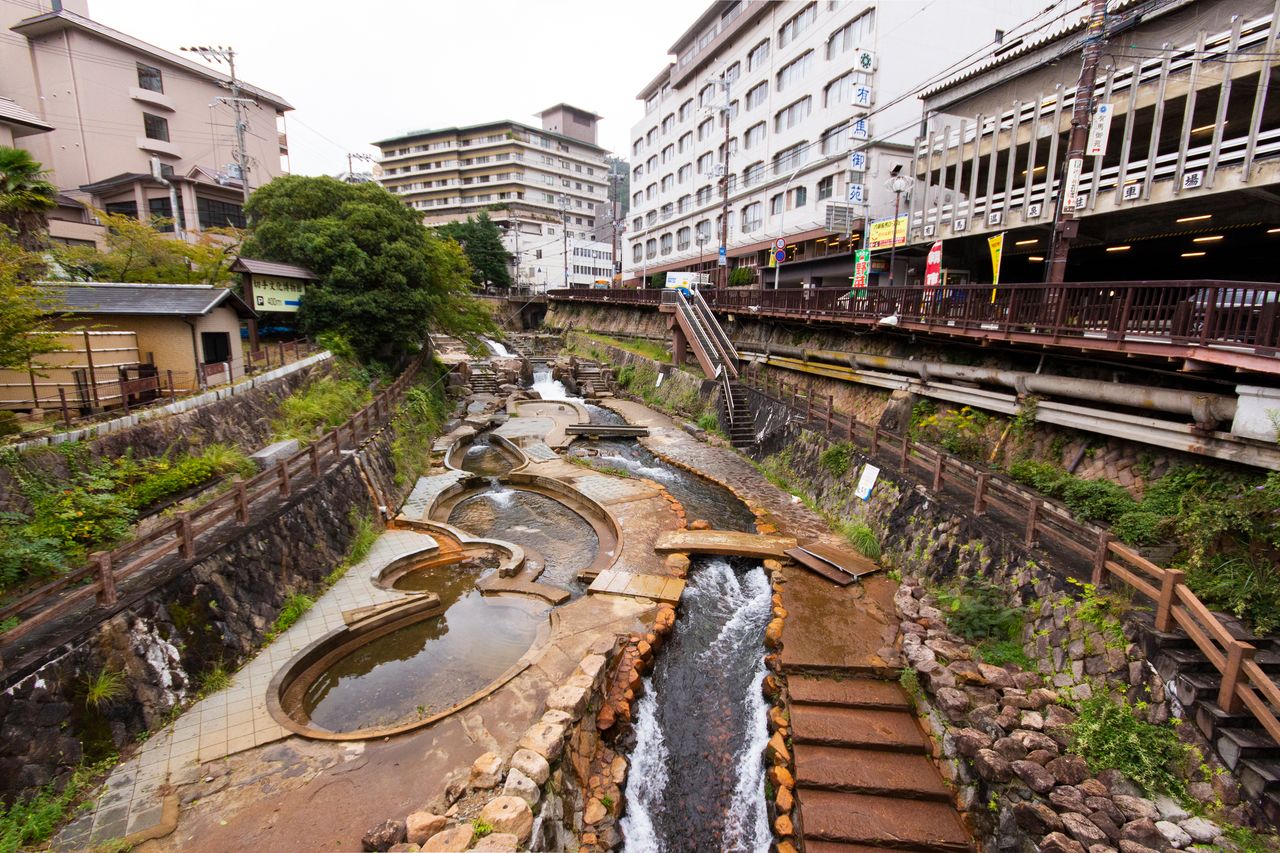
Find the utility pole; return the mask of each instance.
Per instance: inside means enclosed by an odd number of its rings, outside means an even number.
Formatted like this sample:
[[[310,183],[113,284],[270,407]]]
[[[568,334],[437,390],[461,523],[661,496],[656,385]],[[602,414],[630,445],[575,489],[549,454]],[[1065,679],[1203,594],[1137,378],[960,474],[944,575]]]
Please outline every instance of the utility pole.
[[[514,271],[513,282],[518,293],[520,286],[520,270],[521,258],[519,246],[520,222],[518,210],[512,207],[511,214],[512,226],[514,230]]]
[[[251,99],[242,98],[240,85],[235,68],[235,50],[230,47],[195,46],[197,47],[180,47],[182,51],[198,53],[205,59],[220,64],[225,60],[229,67],[229,86],[231,94],[229,98],[218,97],[214,100],[231,104],[234,113],[236,140],[235,158],[239,168],[244,200],[247,201],[250,195],[249,174],[250,169],[245,140],[246,123],[242,114],[242,105],[246,103],[256,103]]]
[[[1080,76],[1076,89],[1067,152],[1067,163],[1058,197],[1049,257],[1046,267],[1045,282],[1051,284],[1062,283],[1065,279],[1065,270],[1071,242],[1077,236],[1079,223],[1075,213],[1079,179],[1083,166],[1084,151],[1093,109],[1093,98],[1098,66],[1105,38],[1106,0],[1090,0],[1090,15],[1086,30]]]
[[[728,289],[728,267],[727,248],[729,201],[729,153],[730,131],[730,91],[731,83],[727,76],[727,72],[722,72],[720,82],[724,90],[724,104],[721,108],[724,127],[724,149],[722,165],[722,206],[720,230],[720,251],[724,253],[720,287]],[[716,263],[720,263],[720,255]]]
[[[558,200],[562,219],[562,255],[564,270],[563,287],[569,289],[569,266],[568,243],[567,221],[568,195],[561,193]]]
[[[356,178],[354,170],[353,161],[373,162],[373,158],[370,154],[348,152],[346,156],[348,161],[348,183],[361,183]]]

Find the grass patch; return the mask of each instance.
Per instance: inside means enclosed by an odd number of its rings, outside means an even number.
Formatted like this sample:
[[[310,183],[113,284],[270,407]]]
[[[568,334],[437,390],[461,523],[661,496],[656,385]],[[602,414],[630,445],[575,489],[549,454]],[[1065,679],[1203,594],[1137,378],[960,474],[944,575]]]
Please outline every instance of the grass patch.
[[[91,765],[83,765],[74,771],[67,785],[59,791],[51,785],[42,789],[29,799],[17,801],[7,806],[0,802],[0,853],[15,853],[46,841],[71,815],[75,806],[94,789],[96,780],[116,764],[117,758],[112,756]]]
[[[268,641],[273,640],[287,630],[315,604],[315,600],[312,596],[302,593],[294,593],[285,600],[279,613],[268,634]]]
[[[123,674],[116,670],[104,669],[95,675],[89,676],[83,681],[84,699],[86,705],[95,709],[99,709],[110,704],[123,695],[125,691],[125,683]]]
[[[719,419],[716,413],[708,411],[699,416],[696,422],[699,427],[705,431],[712,432],[720,432],[719,423]]]
[[[861,555],[873,560],[878,560],[881,556],[881,546],[876,536],[869,526],[859,521],[837,521],[836,525],[839,531]]]
[[[571,463],[594,471],[600,473],[630,479],[634,479],[634,475],[627,469],[612,465],[595,462],[590,457],[576,456],[566,456],[565,458]]]
[[[970,642],[978,643],[988,641],[1016,643],[1020,638],[1023,624],[1020,610],[1007,604],[1005,588],[981,577],[962,578],[959,585],[951,589],[937,590],[937,597],[944,612],[949,630]]]
[[[472,823],[473,832],[476,838],[482,838],[491,834],[494,830],[493,826],[487,822],[482,820],[477,820]]]
[[[849,472],[857,452],[855,446],[847,442],[841,442],[830,446],[820,454],[818,461],[819,466],[830,475],[837,478],[845,476]]]
[[[318,432],[339,426],[371,400],[373,395],[367,377],[355,375],[340,367],[339,373],[322,377],[310,383],[283,401],[273,425],[276,440],[295,439],[305,445],[315,439]]]
[[[1280,629],[1280,573],[1273,562],[1245,555],[1231,556],[1220,555],[1191,568],[1186,577],[1186,583],[1207,606],[1215,610],[1227,611],[1248,622],[1251,628],[1260,635],[1270,635]]]
[[[230,686],[232,675],[224,666],[220,660],[202,676],[200,692],[202,696],[208,696],[226,689]]]
[[[644,339],[623,339],[597,333],[580,331],[576,333],[597,343],[617,348],[655,361],[670,362],[671,358],[670,349],[656,342]]]
[[[1036,671],[1036,665],[1026,654],[1022,645],[1018,640],[1008,639],[996,639],[992,638],[980,642],[975,648],[976,657],[981,662],[1000,667],[1013,664],[1026,671]]]
[[[439,434],[449,414],[449,405],[445,396],[443,377],[446,371],[438,361],[432,361],[422,369],[406,393],[404,400],[392,421],[396,436],[392,443],[392,458],[395,469],[394,480],[397,485],[403,485],[416,478],[429,467],[432,442]]]
[[[1120,770],[1148,794],[1164,793],[1187,803],[1188,797],[1182,772],[1193,759],[1192,749],[1180,741],[1173,725],[1155,725],[1142,720],[1137,713],[1144,705],[1132,706],[1122,699],[1116,700],[1101,692],[1079,704],[1077,720],[1070,727],[1073,750],[1086,760],[1091,772],[1113,769]]]

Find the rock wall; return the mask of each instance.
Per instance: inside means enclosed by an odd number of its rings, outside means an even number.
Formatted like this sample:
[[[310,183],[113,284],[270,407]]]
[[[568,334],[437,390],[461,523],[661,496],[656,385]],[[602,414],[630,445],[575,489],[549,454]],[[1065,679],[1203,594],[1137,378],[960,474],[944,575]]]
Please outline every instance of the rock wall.
[[[323,361],[247,391],[180,413],[144,421],[128,429],[117,431],[83,443],[88,455],[93,460],[116,457],[130,451],[136,458],[147,458],[172,453],[183,453],[216,444],[230,444],[248,452],[256,451],[272,437],[271,423],[282,401],[300,387],[331,369],[331,362]],[[0,465],[0,511],[26,511],[29,507],[18,489],[10,465],[20,464],[55,481],[65,479],[68,474],[67,459],[58,449],[43,448],[24,452],[7,465]]]
[[[197,693],[203,680],[215,671],[233,671],[264,639],[285,600],[294,592],[312,593],[347,553],[360,516],[377,517],[377,508],[370,487],[384,500],[398,506],[408,486],[397,485],[392,451],[395,429],[389,426],[317,481],[246,526],[226,529],[210,554],[193,562],[176,562],[165,571],[168,578],[76,642],[53,649],[24,676],[6,684],[0,695],[0,797],[6,800],[50,782],[63,782],[81,760],[98,759],[126,748],[139,734],[163,725],[172,709]]]
[[[566,347],[583,356],[595,351],[612,370],[616,377],[623,367],[632,366],[633,376],[641,371],[652,372],[654,380],[641,382],[639,378],[620,390],[650,405],[670,413],[696,418],[705,411],[717,411],[720,383],[706,379],[668,363],[664,363],[612,346],[606,345],[570,332],[566,334]],[[659,385],[656,380],[659,374],[663,378]]]

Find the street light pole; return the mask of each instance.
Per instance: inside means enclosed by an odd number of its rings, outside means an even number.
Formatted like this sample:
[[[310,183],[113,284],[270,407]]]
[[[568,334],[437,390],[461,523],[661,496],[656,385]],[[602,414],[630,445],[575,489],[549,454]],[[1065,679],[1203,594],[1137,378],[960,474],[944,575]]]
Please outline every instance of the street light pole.
[[[785,238],[785,216],[787,205],[787,195],[790,185],[799,172],[803,167],[803,165],[794,170],[785,182],[781,200],[781,208],[779,216],[779,231],[778,238]],[[775,270],[774,283],[774,290],[779,290],[779,282],[781,262],[777,260],[775,254],[774,266]]]
[[[909,185],[908,179],[898,174],[894,174],[889,184],[889,189],[895,194],[895,203],[893,223],[893,234],[891,242],[888,275],[890,285],[894,285],[894,267],[896,254],[901,194],[906,190]],[[900,171],[900,166],[894,168]]]
[[[702,268],[705,262],[705,244],[710,240],[709,235],[699,231],[696,238],[696,241],[699,247],[699,261],[698,274],[700,278],[703,275]],[[701,279],[698,283],[701,284]]]
[[[559,197],[558,202],[562,219],[562,257],[564,268],[564,288],[569,289],[569,267],[568,244],[567,221],[568,196],[562,193]]]

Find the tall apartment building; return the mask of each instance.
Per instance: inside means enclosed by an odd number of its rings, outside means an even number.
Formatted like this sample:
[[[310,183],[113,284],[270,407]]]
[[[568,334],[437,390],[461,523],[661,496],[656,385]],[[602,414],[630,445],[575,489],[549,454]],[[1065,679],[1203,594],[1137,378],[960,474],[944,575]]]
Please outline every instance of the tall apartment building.
[[[149,44],[89,18],[86,0],[0,0],[0,104],[7,98],[42,125],[13,136],[44,165],[60,192],[61,207],[50,215],[50,236],[66,241],[94,241],[101,232],[84,208],[85,204],[142,218],[175,216],[168,188],[151,176],[151,157],[159,157],[164,178],[174,186],[178,201],[177,218],[186,230],[243,224],[243,184],[232,164],[235,135],[232,105],[216,99],[230,97],[228,75],[210,66]],[[292,106],[279,96],[252,85],[241,84],[251,190],[284,173],[282,158],[288,152],[282,117]]]
[[[513,258],[513,282],[536,289],[595,283],[597,267],[612,267],[612,246],[593,240],[598,205],[607,201],[608,175],[604,149],[597,144],[597,114],[560,103],[540,113],[541,128],[507,120],[468,126],[416,131],[373,143],[381,150],[379,182],[420,213],[426,226],[440,225],[485,212],[504,230],[504,245]],[[607,263],[601,265],[599,254],[608,251]]]
[[[914,89],[995,36],[998,28],[1040,11],[1038,0],[981,0],[935,8],[903,3],[851,0],[715,0],[670,48],[673,60],[639,92],[646,115],[633,129],[630,156],[632,194],[624,258],[628,282],[673,269],[700,269],[716,275],[726,172],[728,191],[726,268],[745,267],[772,286],[771,246],[783,237],[787,256],[779,272],[782,286],[848,284],[864,218],[890,217],[897,201],[905,212],[908,196],[885,188],[895,169],[910,175],[912,147],[921,113]],[[857,147],[868,153],[860,171],[851,171],[850,153]],[[861,196],[850,201],[850,184],[861,186]]]

